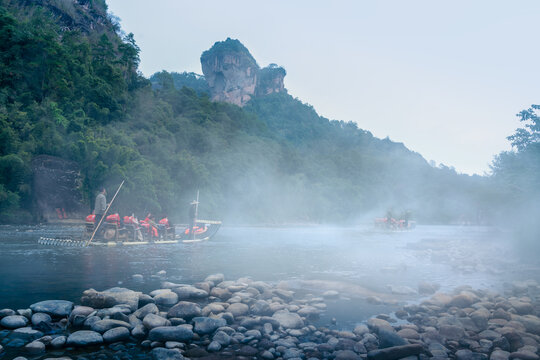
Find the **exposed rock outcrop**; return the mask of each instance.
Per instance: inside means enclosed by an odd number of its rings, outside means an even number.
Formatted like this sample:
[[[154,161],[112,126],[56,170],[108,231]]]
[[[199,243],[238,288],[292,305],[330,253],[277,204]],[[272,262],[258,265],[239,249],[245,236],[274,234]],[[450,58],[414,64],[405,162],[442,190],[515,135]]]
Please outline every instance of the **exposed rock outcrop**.
[[[51,13],[52,15],[61,26],[63,31],[70,31],[77,30],[88,34],[94,31],[100,32],[107,31],[118,26],[112,23],[107,13],[107,6],[105,1],[77,0],[68,1],[56,0],[24,0],[20,3],[33,6],[40,6]]]
[[[259,96],[277,92],[284,92],[285,90],[283,81],[286,73],[283,68],[273,64],[265,68],[261,69],[246,47],[238,40],[227,38],[227,40],[222,42],[216,42],[212,47],[201,55],[201,63],[203,72],[209,86],[211,99],[214,101],[222,101],[232,103],[243,107],[253,96]]]
[[[83,212],[84,207],[81,193],[82,179],[78,165],[75,162],[48,155],[38,155],[32,161],[32,169],[34,181],[34,199],[40,216],[46,219],[54,219],[65,214],[70,217],[79,217]]]
[[[284,78],[286,74],[285,69],[275,64],[270,64],[268,67],[261,69],[259,73],[257,86],[256,91],[256,95],[259,96],[267,95],[273,93],[285,92],[284,83]]]

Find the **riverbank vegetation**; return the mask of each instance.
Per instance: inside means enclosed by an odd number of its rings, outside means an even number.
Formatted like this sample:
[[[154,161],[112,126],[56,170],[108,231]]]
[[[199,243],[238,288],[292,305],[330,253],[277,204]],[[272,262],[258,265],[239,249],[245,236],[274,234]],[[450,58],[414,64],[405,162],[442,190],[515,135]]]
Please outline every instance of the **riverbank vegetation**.
[[[104,1],[89,1],[87,11],[71,7],[59,15],[49,7],[20,1],[2,1],[0,8],[0,218],[4,222],[37,219],[31,160],[42,153],[77,162],[80,169],[82,198],[89,212],[97,187],[105,184],[110,190],[124,178],[127,182],[114,207],[120,212],[143,211],[163,212],[183,221],[188,203],[200,189],[205,214],[238,223],[307,223],[358,221],[383,215],[390,208],[395,214],[409,209],[416,219],[425,222],[487,222],[494,218],[501,195],[489,177],[463,175],[444,165],[432,166],[420,155],[388,139],[378,139],[352,122],[330,120],[318,115],[313,107],[285,93],[256,97],[243,108],[224,103],[210,102],[204,80],[194,74],[160,72],[147,79],[138,72],[139,50],[132,34],[123,35],[117,22],[108,15]],[[538,171],[525,165],[538,157],[538,149],[531,145],[512,153],[502,153],[494,164],[494,177],[502,182],[517,176],[538,185]],[[55,4],[57,11],[65,2],[50,0]]]
[[[492,178],[499,193],[500,204],[505,204],[500,207],[500,219],[514,228],[518,236],[527,245],[534,245],[537,249],[540,236],[540,229],[538,225],[538,218],[540,214],[540,166],[540,119],[539,115],[540,105],[531,105],[531,107],[516,114],[524,126],[516,130],[517,131],[507,139],[512,142],[513,150],[500,153],[492,163]],[[537,252],[530,252],[529,246],[525,248],[532,257]]]

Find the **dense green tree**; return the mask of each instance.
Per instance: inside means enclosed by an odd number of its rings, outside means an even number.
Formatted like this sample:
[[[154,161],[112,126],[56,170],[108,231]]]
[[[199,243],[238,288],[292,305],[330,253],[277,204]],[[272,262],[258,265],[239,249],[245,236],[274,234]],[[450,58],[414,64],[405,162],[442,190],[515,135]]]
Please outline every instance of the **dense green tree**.
[[[516,115],[525,126],[518,128],[514,134],[508,137],[513,146],[513,150],[500,153],[492,163],[493,180],[498,196],[499,221],[513,227],[523,253],[530,256],[538,252],[538,240],[540,233],[537,220],[540,213],[540,206],[538,202],[540,195],[540,118],[538,114],[540,105],[533,105],[528,109],[524,110]]]

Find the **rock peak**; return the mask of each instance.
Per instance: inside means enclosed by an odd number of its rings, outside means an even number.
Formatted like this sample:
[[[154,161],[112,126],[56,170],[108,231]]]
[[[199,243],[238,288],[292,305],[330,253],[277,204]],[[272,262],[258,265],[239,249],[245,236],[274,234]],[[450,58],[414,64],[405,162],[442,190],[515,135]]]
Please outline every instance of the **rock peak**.
[[[217,42],[208,50],[201,55],[201,63],[203,72],[209,86],[211,99],[215,101],[222,101],[244,106],[252,97],[266,95],[272,93],[285,91],[283,80],[286,74],[286,70],[273,63],[265,68],[261,69],[249,51],[239,40],[228,38],[224,41]]]

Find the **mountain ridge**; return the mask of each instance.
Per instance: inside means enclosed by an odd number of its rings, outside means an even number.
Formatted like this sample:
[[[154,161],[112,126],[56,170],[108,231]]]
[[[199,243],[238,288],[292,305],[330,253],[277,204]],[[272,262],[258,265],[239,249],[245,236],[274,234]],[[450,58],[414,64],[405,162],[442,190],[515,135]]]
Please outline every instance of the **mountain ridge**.
[[[210,91],[195,74],[177,75],[163,71],[147,79],[138,74],[139,50],[132,35],[123,35],[112,21],[103,31],[84,31],[65,27],[56,15],[43,10],[39,5],[13,0],[0,7],[0,36],[5,50],[0,58],[0,67],[7,75],[0,80],[0,161],[0,221],[39,220],[47,215],[55,216],[55,207],[65,207],[69,217],[90,210],[96,190],[102,185],[113,188],[122,180],[127,180],[112,211],[168,213],[175,221],[186,221],[186,208],[199,189],[206,215],[238,223],[329,222],[348,222],[380,215],[390,208],[397,213],[410,208],[418,219],[428,222],[446,222],[475,217],[478,212],[486,211],[485,195],[477,190],[484,185],[482,178],[459,175],[447,168],[432,168],[419,154],[411,152],[402,144],[375,137],[352,122],[329,120],[318,115],[314,108],[289,95],[285,90],[256,92],[258,81],[251,78],[243,107],[211,99]],[[78,165],[79,178],[75,181],[82,199],[81,209],[69,209],[69,202],[35,206],[40,200],[31,161],[42,154]],[[93,2],[80,0],[71,4],[92,14]],[[286,74],[276,66],[269,66],[281,76]],[[62,198],[59,194],[48,198]]]

